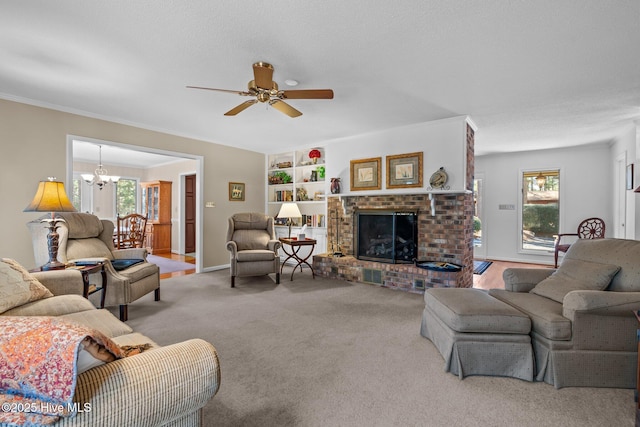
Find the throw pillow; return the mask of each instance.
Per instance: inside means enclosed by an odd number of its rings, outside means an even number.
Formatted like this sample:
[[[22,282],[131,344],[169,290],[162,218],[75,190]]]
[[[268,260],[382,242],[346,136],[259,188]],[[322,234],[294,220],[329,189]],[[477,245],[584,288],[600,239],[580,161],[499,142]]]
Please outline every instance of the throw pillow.
[[[0,313],[33,301],[54,296],[53,294],[23,267],[13,259],[3,258],[0,261]]]
[[[562,303],[565,295],[574,290],[602,290],[606,289],[616,273],[620,270],[619,266],[611,265],[566,258],[555,273],[538,283],[530,292],[553,300]]]

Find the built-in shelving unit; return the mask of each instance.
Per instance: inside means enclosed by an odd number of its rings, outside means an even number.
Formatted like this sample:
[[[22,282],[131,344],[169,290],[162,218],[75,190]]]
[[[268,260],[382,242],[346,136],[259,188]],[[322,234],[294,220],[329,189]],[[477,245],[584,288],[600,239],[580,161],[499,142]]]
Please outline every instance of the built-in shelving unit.
[[[296,202],[304,218],[297,220],[291,235],[297,235],[303,225],[307,225],[305,232],[306,236],[318,240],[314,253],[326,253],[326,203],[325,194],[328,188],[325,170],[324,148],[313,148],[303,150],[267,155],[267,201],[266,212],[275,218],[283,202]],[[289,228],[283,225],[275,227],[279,237],[287,237]],[[316,150],[321,156],[314,159],[308,156],[312,150]],[[284,222],[276,218],[276,223]]]

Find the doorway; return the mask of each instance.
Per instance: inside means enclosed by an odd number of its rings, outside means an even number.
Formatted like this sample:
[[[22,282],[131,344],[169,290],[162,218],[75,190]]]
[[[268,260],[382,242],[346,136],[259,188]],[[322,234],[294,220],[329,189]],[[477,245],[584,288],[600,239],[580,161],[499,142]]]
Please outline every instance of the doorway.
[[[84,142],[95,145],[109,146],[125,152],[119,157],[129,159],[136,158],[138,153],[172,157],[177,160],[182,159],[188,159],[196,161],[194,169],[187,174],[194,176],[192,191],[195,207],[193,211],[194,225],[194,244],[195,268],[198,273],[202,271],[202,229],[203,225],[201,220],[202,216],[203,204],[201,203],[203,190],[201,181],[204,160],[203,156],[185,153],[176,152],[147,147],[126,144],[73,135],[67,135],[67,182],[73,182],[74,159],[74,143],[78,141]],[[184,236],[184,229],[179,232]]]
[[[623,152],[617,157],[615,166],[616,182],[614,196],[614,225],[613,229],[615,238],[626,238],[626,218],[627,206],[626,193],[627,193],[626,186],[627,153]]]
[[[473,195],[474,199],[473,234],[473,253],[475,259],[486,259],[486,241],[487,235],[486,226],[483,221],[484,217],[484,174],[480,173],[477,173],[474,179],[474,191]]]
[[[196,175],[194,174],[184,176],[184,224],[185,254],[192,254],[196,252]]]

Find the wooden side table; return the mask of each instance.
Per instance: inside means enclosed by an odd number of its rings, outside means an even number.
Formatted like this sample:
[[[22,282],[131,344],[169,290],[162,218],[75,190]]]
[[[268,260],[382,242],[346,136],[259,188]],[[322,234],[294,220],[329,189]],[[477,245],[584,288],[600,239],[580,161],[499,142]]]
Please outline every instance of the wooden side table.
[[[299,240],[296,238],[279,238],[279,242],[283,243],[282,248],[286,255],[288,255],[286,259],[282,262],[281,269],[281,273],[286,262],[292,258],[297,262],[292,271],[290,280],[293,280],[293,276],[297,268],[299,267],[302,273],[302,266],[305,265],[311,270],[313,279],[315,279],[314,271],[311,265],[307,261],[312,254],[317,241],[314,239],[307,238],[303,240]],[[310,248],[309,253],[302,259],[298,254],[300,250],[303,246],[309,246]],[[286,246],[290,246],[291,252],[287,251]]]
[[[107,276],[103,261],[92,261],[91,263],[71,265],[65,267],[65,269],[72,269],[77,270],[82,274],[83,288],[83,297],[88,299],[89,295],[99,291],[102,291],[100,303],[100,308],[104,308],[107,285]],[[101,286],[92,286],[89,279],[89,275],[100,272],[102,280]],[[38,271],[44,271],[40,268],[30,270],[31,272]]]

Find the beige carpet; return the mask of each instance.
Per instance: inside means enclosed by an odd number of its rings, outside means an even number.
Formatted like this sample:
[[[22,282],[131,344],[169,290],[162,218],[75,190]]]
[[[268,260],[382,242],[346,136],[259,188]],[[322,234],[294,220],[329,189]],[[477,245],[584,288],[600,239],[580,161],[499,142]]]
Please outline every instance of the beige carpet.
[[[374,286],[317,278],[311,281],[309,272],[295,274],[293,283],[286,273],[278,287],[269,277],[239,278],[235,289],[230,288],[227,270],[166,279],[161,282],[162,302],[154,302],[151,293],[130,306],[128,323],[136,330],[146,334],[162,345],[200,336],[215,345],[220,355],[222,378],[220,391],[205,408],[205,426],[600,426],[633,426],[635,411],[633,390],[581,388],[556,389],[544,383],[531,383],[509,378],[473,376],[463,380],[443,371],[445,363],[433,345],[419,334],[423,296]]]

